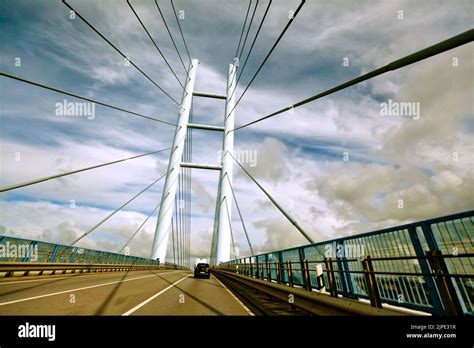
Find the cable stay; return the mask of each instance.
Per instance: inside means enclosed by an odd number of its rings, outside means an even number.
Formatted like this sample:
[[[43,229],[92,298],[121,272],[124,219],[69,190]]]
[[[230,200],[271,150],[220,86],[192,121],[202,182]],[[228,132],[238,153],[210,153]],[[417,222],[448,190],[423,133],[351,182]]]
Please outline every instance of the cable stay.
[[[287,218],[289,222],[295,226],[295,227],[303,236],[309,243],[313,244],[314,242],[312,239],[294,219],[283,209],[280,205],[258,182],[240,163],[230,152],[228,152],[232,157],[237,164],[262,191],[269,199],[282,214]]]
[[[144,189],[127,201],[118,208],[91,228],[85,232],[71,243],[71,246],[73,246],[82,239],[88,235],[100,226],[119,211],[126,206],[131,202],[150,188],[154,185],[166,175],[167,174],[164,174],[154,181]]]

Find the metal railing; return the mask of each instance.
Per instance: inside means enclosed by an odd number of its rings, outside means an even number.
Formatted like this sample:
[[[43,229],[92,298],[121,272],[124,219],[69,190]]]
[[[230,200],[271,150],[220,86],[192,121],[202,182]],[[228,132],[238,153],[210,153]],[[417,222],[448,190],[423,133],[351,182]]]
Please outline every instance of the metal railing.
[[[86,271],[125,270],[152,269],[183,269],[183,267],[168,263],[161,263],[157,260],[129,255],[89,249],[78,247],[18,238],[9,236],[0,236],[0,272],[5,272],[4,277],[13,274],[17,271],[23,271],[28,274],[32,271],[50,271],[56,272],[68,270]]]
[[[85,273],[108,272],[120,271],[122,272],[152,270],[161,270],[178,269],[170,265],[142,265],[128,264],[91,264],[49,263],[34,263],[22,262],[18,263],[10,262],[0,262],[0,274],[2,274],[4,278],[12,276],[45,275],[54,275],[72,273]]]
[[[473,242],[474,230],[474,210],[462,213],[404,225],[378,231],[303,246],[230,261],[219,266],[226,269],[253,277],[291,286],[301,287],[309,291],[320,291],[324,289],[332,295],[355,299],[369,299],[373,307],[379,307],[385,303],[440,315],[451,315],[474,314],[474,246]]]

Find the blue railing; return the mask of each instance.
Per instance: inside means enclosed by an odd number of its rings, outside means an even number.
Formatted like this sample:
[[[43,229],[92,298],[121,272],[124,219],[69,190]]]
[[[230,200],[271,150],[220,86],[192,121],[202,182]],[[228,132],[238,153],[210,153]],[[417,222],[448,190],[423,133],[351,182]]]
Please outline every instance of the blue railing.
[[[51,243],[0,235],[0,262],[34,262],[49,263],[104,264],[149,265],[159,265],[158,261],[152,259],[109,252],[78,247]]]
[[[251,276],[285,284],[306,287],[313,291],[322,285],[331,292],[331,286],[337,290],[337,294],[354,299],[369,299],[371,295],[367,285],[367,275],[373,275],[381,302],[441,315],[447,313],[444,285],[453,292],[455,298],[448,301],[457,301],[462,313],[474,315],[474,210],[461,213],[442,217],[327,241],[258,255],[230,261],[225,264],[235,269],[238,264]],[[440,262],[449,276],[444,276],[442,280],[445,284],[439,283],[435,273],[439,271],[438,266],[434,266],[432,257],[427,257],[428,252],[440,251],[441,257],[435,257],[435,262]],[[364,270],[364,260],[370,254],[372,271]],[[334,278],[330,279],[327,267],[329,259],[335,272],[330,272]],[[323,270],[320,285],[316,266]]]

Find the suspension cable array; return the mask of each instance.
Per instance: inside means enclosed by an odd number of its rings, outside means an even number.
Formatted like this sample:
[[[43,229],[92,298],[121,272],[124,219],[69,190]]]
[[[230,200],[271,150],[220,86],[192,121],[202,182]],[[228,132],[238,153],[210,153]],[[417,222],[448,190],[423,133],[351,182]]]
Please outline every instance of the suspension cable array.
[[[268,53],[251,79],[237,101],[232,109],[230,110],[228,114],[232,113],[232,112],[237,106],[240,102],[247,91],[259,73],[282,38],[288,29],[291,25],[298,14],[305,3],[305,0],[302,0],[297,8],[280,34]],[[227,114],[226,117],[228,116]]]
[[[471,29],[462,33],[443,41],[411,54],[390,63],[384,66],[367,73],[308,98],[300,101],[289,106],[262,117],[256,120],[235,128],[234,131],[244,128],[280,114],[329,95],[362,82],[391,71],[393,71],[428,58],[474,41],[474,29]]]
[[[86,171],[114,164],[127,161],[138,158],[147,156],[161,152],[166,151],[172,148],[164,149],[147,153],[126,158],[105,163],[97,165],[75,170],[47,177],[45,177],[9,186],[0,188],[0,192],[5,192],[23,187],[28,186],[47,181],[58,178]]]
[[[190,266],[190,234],[191,226],[190,222],[191,210],[191,169],[187,167],[180,167],[180,173],[177,178],[178,182],[177,199],[175,203],[175,210],[171,226],[173,257],[175,264]],[[76,98],[80,99],[136,116],[177,127],[175,124],[156,118],[122,108],[60,89],[29,80],[4,72],[0,72],[2,76]],[[4,192],[62,177],[158,153],[171,149],[168,148],[105,163],[33,180],[1,188],[0,192]],[[62,0],[64,4],[79,17],[82,21],[160,90],[175,103],[179,105],[177,101],[129,58],[114,44],[70,5],[66,1]],[[247,10],[236,53],[241,58],[245,49],[259,3],[257,0],[251,14],[249,23],[247,24],[253,0],[250,0]],[[73,241],[72,246],[94,231],[123,208],[158,182],[167,174],[160,177],[108,215]],[[161,49],[129,0],[126,1],[128,5],[150,40],[185,93],[187,93],[184,86],[180,81]],[[155,0],[155,4],[161,17],[186,74],[186,79],[189,79],[189,71],[185,66],[178,48],[158,2]],[[246,56],[239,77],[241,77],[259,34],[271,4],[273,0],[269,0],[268,4]],[[192,127],[186,131],[185,148],[182,158],[182,162],[188,163],[192,162]],[[161,205],[162,200],[149,214],[121,248],[119,252],[123,252],[142,229],[145,224]],[[171,0],[171,7],[191,66],[191,58],[174,4]],[[253,250],[232,185],[231,187],[232,193],[250,250],[253,255]],[[234,256],[236,257],[235,241],[231,225],[231,217],[227,208]],[[261,66],[265,63],[268,57],[291,23],[291,19]],[[303,0],[295,14],[296,15],[304,2]],[[228,206],[229,202],[225,201],[220,202]],[[192,121],[192,110],[191,106],[190,124]]]
[[[229,152],[229,153],[232,157],[236,163],[247,175],[260,189],[269,199],[275,206],[288,220],[303,236],[310,243],[314,243],[314,242],[310,236],[303,229],[281,206],[263,187],[242,165],[234,156],[233,154]]]
[[[247,229],[245,225],[243,217],[238,203],[237,198],[234,191],[232,183],[231,184],[230,180],[226,174],[226,176],[227,180],[231,189],[231,191],[238,213],[242,226],[244,232],[249,246],[250,251],[252,256],[254,256],[254,251],[248,235]]]
[[[180,23],[175,7],[173,3],[173,0],[170,0],[173,11],[181,36],[189,60],[189,64],[192,65],[192,62],[190,54],[184,36]]]
[[[146,78],[152,83],[160,90],[170,99],[176,104],[179,105],[179,103],[167,92],[159,85],[152,79],[139,67],[108,39],[102,34],[91,24],[71,6],[65,0],[61,1],[72,11],[88,26],[95,32],[105,41],[126,60],[132,65]]]
[[[130,0],[127,0],[127,3],[136,17],[139,22],[157,50],[165,62],[172,73],[173,75],[181,86],[184,91],[184,86],[179,79],[173,69],[164,55],[158,46],[146,27],[133,7],[130,2]]]
[[[138,228],[131,236],[119,251],[119,253],[122,253],[125,249],[131,242],[150,218],[157,210],[161,204],[161,200],[149,214],[146,218]]]
[[[85,237],[95,230],[110,218],[142,194],[146,191],[153,186],[167,174],[164,174],[158,178],[130,199],[128,200],[124,203],[118,208],[92,227],[75,239],[70,245],[74,245],[83,238]]]
[[[259,35],[260,31],[262,27],[271,5],[273,0],[269,0],[269,1],[264,14],[262,18],[253,40],[249,50],[243,64],[238,76],[236,84],[238,85],[238,84],[243,73],[245,69],[245,67],[253,49],[256,41]],[[233,92],[234,94],[235,92],[235,88]]]
[[[1,76],[49,90],[96,104],[126,113],[130,115],[177,127],[176,124],[126,109],[97,100],[33,81],[5,72],[0,72]],[[20,188],[63,177],[135,159],[156,154],[165,151],[172,149],[166,148],[96,165],[74,170],[0,188],[0,192],[5,192],[15,190]],[[186,214],[190,209],[190,180],[189,169],[183,169],[187,174],[181,175],[181,187],[180,196],[186,199],[187,203],[186,211],[184,215],[180,215],[182,226],[179,237],[183,244],[179,246],[180,258],[180,264],[190,264],[186,260],[185,253],[189,253],[189,235],[190,225],[188,217],[184,226]],[[116,46],[102,34],[80,14],[64,0],[62,2],[82,20],[86,24],[133,66],[145,77],[177,104],[179,104],[140,68],[132,61]],[[70,245],[74,245],[97,229],[121,210],[152,187],[167,174],[163,174],[146,187],[109,214],[104,218],[74,240]],[[171,71],[178,81],[182,88],[184,87],[148,30],[129,1],[127,2],[139,22]],[[153,214],[157,211],[161,204],[161,201],[149,214],[134,233],[130,237],[120,250],[121,253],[127,248]],[[188,145],[184,158],[189,158],[192,145]],[[182,39],[187,49],[183,33],[181,32]],[[185,68],[188,79],[188,71]]]
[[[149,116],[118,107],[113,105],[86,97],[49,86],[36,82],[19,77],[5,72],[0,72],[0,76],[3,76],[9,78],[29,84],[46,89],[59,93],[83,100],[103,106],[136,116],[172,126],[177,126],[175,124]]]
[[[225,204],[226,209],[225,209],[229,225],[230,229],[230,233],[231,237],[232,246],[234,254],[234,259],[236,259],[238,255],[237,256],[235,245],[234,236],[232,226],[232,219],[229,213],[229,209],[226,198],[225,196],[222,201],[221,204]]]
[[[256,0],[256,3],[253,10],[250,21],[249,25],[248,25],[244,40],[239,54],[238,56],[240,61],[240,59],[245,48],[245,47],[250,30],[252,26],[253,22],[257,7],[258,7],[259,0]]]
[[[236,52],[234,56],[237,57],[238,57],[238,53],[240,49],[241,41],[242,41],[243,33],[244,33],[247,21],[251,6],[252,2],[252,0],[250,0],[249,3],[246,14],[239,40]]]
[[[188,71],[185,65],[180,53],[178,49],[175,41],[167,23],[162,11],[157,1],[158,0],[155,0],[155,3],[157,8],[159,12],[166,29],[170,37],[172,43],[175,49],[179,59],[181,63],[184,70],[185,70],[186,74],[188,74]]]

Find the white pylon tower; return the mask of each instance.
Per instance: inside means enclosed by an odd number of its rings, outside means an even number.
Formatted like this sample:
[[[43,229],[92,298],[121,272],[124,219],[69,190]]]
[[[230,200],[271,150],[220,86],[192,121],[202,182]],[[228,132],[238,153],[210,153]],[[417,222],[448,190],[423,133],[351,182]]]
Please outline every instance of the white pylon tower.
[[[158,218],[152,247],[151,258],[158,259],[163,263],[165,262],[169,236],[177,190],[181,162],[185,145],[185,141],[188,125],[197,68],[199,61],[195,59],[191,61],[188,71],[188,74],[179,111],[179,116],[168,165]]]
[[[165,262],[171,225],[179,178],[180,167],[199,169],[218,170],[220,171],[215,224],[211,249],[211,260],[212,264],[230,260],[230,245],[231,241],[229,216],[231,216],[232,200],[229,181],[232,182],[232,157],[228,154],[233,152],[234,111],[230,112],[234,107],[235,101],[234,93],[236,68],[232,63],[229,66],[226,96],[198,92],[194,92],[194,86],[199,60],[193,59],[190,65],[180,108],[178,123],[176,128],[166,176],[151,254],[151,258]],[[182,159],[188,128],[223,132],[224,136],[221,161],[220,165],[212,165],[189,163],[183,163]],[[189,123],[192,96],[220,99],[226,100],[224,127]]]
[[[218,224],[215,226],[213,239],[215,247],[215,265],[230,259],[231,230],[232,204],[231,187],[233,172],[233,159],[231,155],[234,151],[234,117],[235,95],[234,91],[236,82],[236,67],[232,63],[229,67],[226,96],[227,94],[225,111],[223,149],[222,150],[221,162],[222,168],[219,181],[220,185],[218,192],[217,203],[217,217],[214,222]],[[211,249],[211,260],[214,259],[214,251]]]

